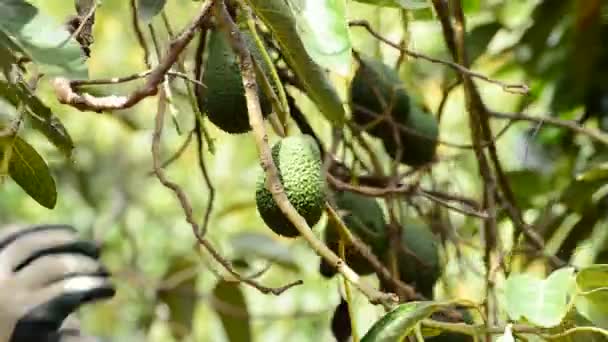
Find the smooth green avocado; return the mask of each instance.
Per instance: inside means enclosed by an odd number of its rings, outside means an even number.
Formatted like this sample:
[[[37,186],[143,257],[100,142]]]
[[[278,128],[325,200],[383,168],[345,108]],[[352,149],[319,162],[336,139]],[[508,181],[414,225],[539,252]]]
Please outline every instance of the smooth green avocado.
[[[424,112],[418,105],[412,103],[409,117],[402,123],[404,127],[400,129],[399,136],[401,149],[400,160],[401,163],[412,166],[419,166],[430,162],[434,159],[437,145],[437,138],[439,133],[437,121],[434,116]],[[396,138],[394,134],[390,135],[385,135],[381,137],[383,144],[388,155],[395,160],[398,152],[398,146]]]
[[[344,212],[342,218],[347,228],[369,246],[374,254],[379,255],[385,251],[388,243],[388,239],[386,233],[386,223],[383,212],[376,199],[351,192],[345,191],[336,193],[335,197],[337,206],[339,211]],[[345,255],[347,264],[356,272],[361,275],[369,274],[374,271],[368,260],[354,249],[351,245],[345,245]],[[324,232],[324,239],[329,248],[335,253],[339,255],[339,229],[333,222],[329,221]]]
[[[272,148],[272,158],[278,170],[280,179],[290,202],[311,227],[319,221],[324,209],[326,184],[322,174],[322,168],[319,148],[313,138],[308,135],[298,135],[284,138],[276,143]],[[266,178],[265,172],[260,172],[256,186],[256,201],[257,209],[267,226],[277,234],[287,237],[295,237],[299,235],[298,231],[282,212],[274,200],[271,193],[265,186]]]
[[[202,100],[203,109],[212,123],[225,132],[235,134],[244,133],[251,130],[248,117],[248,113],[238,58],[233,52],[228,38],[225,33],[219,30],[211,30],[207,46],[208,53],[203,76],[203,82],[206,86]],[[243,30],[243,37],[249,48],[255,61],[265,70],[269,70],[262,57],[250,33]],[[267,116],[272,110],[272,104],[261,89],[258,77],[258,92],[263,116]]]
[[[438,241],[435,235],[424,225],[418,222],[409,222],[403,226],[402,231],[401,248],[398,252],[398,260],[400,276],[401,280],[416,287],[416,291],[430,299],[433,298],[433,289],[436,282],[440,275],[440,270],[438,248]]]
[[[376,136],[381,137],[392,131],[392,126],[388,120],[379,118],[382,114],[390,113],[390,117],[398,122],[404,122],[409,115],[410,105],[410,101],[403,84],[396,70],[377,60],[364,56],[360,56],[360,64],[353,78],[350,89],[350,101],[353,121],[359,126],[365,129],[369,133]]]

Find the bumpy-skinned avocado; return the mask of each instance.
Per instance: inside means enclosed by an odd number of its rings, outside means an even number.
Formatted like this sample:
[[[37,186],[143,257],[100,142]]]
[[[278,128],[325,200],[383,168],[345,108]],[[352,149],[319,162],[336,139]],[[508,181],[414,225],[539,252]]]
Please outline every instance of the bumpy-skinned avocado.
[[[225,132],[235,134],[244,133],[251,130],[248,118],[248,113],[238,58],[234,53],[230,45],[228,38],[225,33],[219,30],[211,30],[207,47],[209,53],[204,67],[203,82],[206,86],[202,100],[203,109],[212,123]],[[262,66],[261,70],[269,70],[262,57],[250,33],[243,30],[243,37],[257,64]],[[266,117],[272,110],[272,104],[261,89],[260,81],[258,77],[258,91],[262,113]]]
[[[344,212],[343,221],[349,230],[362,240],[361,241],[368,245],[373,253],[378,255],[384,252],[388,243],[386,232],[386,223],[382,209],[375,199],[351,192],[346,191],[336,193],[335,197],[337,206],[339,211]],[[345,255],[347,264],[356,272],[362,275],[373,273],[373,269],[368,260],[349,245],[345,245]],[[339,255],[339,229],[334,222],[329,221],[325,229],[324,236],[326,243],[330,249]]]
[[[435,117],[425,112],[416,104],[412,104],[410,110],[410,114],[407,119],[403,122],[403,128],[399,132],[400,145],[398,143],[395,134],[387,134],[382,137],[383,144],[388,155],[393,159],[397,157],[398,147],[401,146],[400,162],[407,165],[414,166],[419,166],[432,161],[435,155],[437,145],[438,129],[438,125]]]
[[[311,227],[319,221],[324,208],[326,186],[322,173],[321,161],[319,148],[313,138],[308,135],[298,135],[284,138],[276,143],[272,148],[272,158],[278,170],[280,179],[290,202]],[[278,234],[287,237],[295,237],[299,235],[298,231],[282,212],[274,200],[271,193],[265,186],[266,176],[264,172],[260,172],[256,187],[256,203],[258,211],[268,227]]]
[[[404,122],[409,115],[410,101],[403,84],[395,70],[379,61],[365,56],[360,55],[360,64],[351,83],[350,92],[350,99],[353,121],[368,132],[373,135],[381,137],[391,130],[391,126],[388,120],[378,118],[384,114],[387,114],[398,122]]]

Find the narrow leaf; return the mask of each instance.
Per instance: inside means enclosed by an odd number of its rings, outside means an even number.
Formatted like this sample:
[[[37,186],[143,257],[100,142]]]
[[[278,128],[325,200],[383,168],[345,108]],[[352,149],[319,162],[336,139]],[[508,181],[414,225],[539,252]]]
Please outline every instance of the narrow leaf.
[[[19,137],[15,136],[2,138],[6,144],[8,138],[12,147],[11,156],[9,163],[9,173],[13,180],[31,197],[44,207],[51,209],[55,206],[57,197],[56,186],[49,169],[46,163],[33,147]]]
[[[376,322],[362,339],[361,342],[385,342],[402,341],[406,336],[410,334],[418,323],[446,305],[441,303],[427,301],[425,302],[409,302],[398,306],[394,309],[386,314]]]
[[[252,341],[252,335],[247,306],[244,295],[241,290],[238,283],[224,281],[220,281],[216,286],[213,292],[214,300],[213,302],[222,322],[228,341],[234,341],[245,342]]]
[[[301,2],[294,0],[290,0],[289,3],[295,16],[297,30],[306,50],[313,60],[323,68],[331,70],[344,77],[348,76],[350,72],[352,52],[352,47],[349,34],[346,13],[346,7],[345,0],[312,0]]]
[[[160,13],[166,4],[166,0],[138,0],[138,15],[140,19],[146,23],[149,23],[154,17]]]
[[[312,59],[305,47],[298,33],[296,21],[288,4],[283,0],[247,0],[251,7],[273,33],[278,42],[287,62],[303,85],[308,95],[327,119],[336,125],[341,126],[344,120],[345,112],[340,98],[324,72]]]

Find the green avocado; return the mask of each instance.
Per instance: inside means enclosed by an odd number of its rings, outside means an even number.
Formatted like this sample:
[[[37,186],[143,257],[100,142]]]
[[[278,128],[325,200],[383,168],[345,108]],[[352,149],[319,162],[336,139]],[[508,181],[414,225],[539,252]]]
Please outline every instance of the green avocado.
[[[228,38],[225,33],[219,30],[211,30],[207,45],[208,55],[205,65],[203,79],[206,88],[203,92],[202,105],[210,121],[223,131],[233,134],[245,133],[251,130],[248,117],[248,113],[238,58],[233,51]],[[269,68],[264,61],[250,33],[243,30],[243,37],[256,62],[267,75]],[[266,117],[272,110],[271,102],[261,89],[259,76],[257,80],[260,103],[263,116]]]
[[[313,138],[308,135],[298,135],[284,138],[276,143],[272,148],[272,157],[277,169],[286,194],[290,202],[311,227],[319,221],[324,209],[326,184],[322,174],[322,168],[319,148]],[[271,193],[265,186],[266,178],[265,172],[260,172],[256,186],[256,204],[258,212],[268,227],[278,234],[287,237],[295,237],[300,234],[295,227],[282,212],[274,200]]]
[[[348,229],[369,246],[374,254],[379,255],[385,251],[388,243],[388,239],[386,233],[386,221],[382,210],[376,199],[351,192],[346,191],[336,193],[335,197],[338,210],[344,212],[343,221]],[[374,271],[368,260],[351,246],[346,244],[345,249],[345,255],[347,264],[356,272],[361,275],[371,274]],[[324,239],[329,248],[335,253],[339,255],[339,228],[332,222],[327,224],[324,233]]]
[[[350,89],[350,101],[353,121],[359,126],[363,128],[369,133],[378,137],[381,137],[392,131],[392,126],[388,120],[379,118],[381,115],[390,113],[390,117],[398,122],[404,122],[409,115],[410,106],[410,100],[405,90],[403,83],[394,69],[377,60],[361,55],[359,68],[357,70],[352,81]]]
[[[436,282],[440,275],[440,270],[438,248],[438,241],[434,234],[424,225],[418,222],[409,222],[403,226],[401,244],[402,248],[398,251],[398,260],[400,276],[401,280],[416,287],[416,291],[428,298],[433,298],[433,289]]]
[[[410,110],[410,114],[406,120],[402,123],[404,127],[399,132],[400,145],[398,144],[394,134],[381,136],[386,151],[389,156],[394,159],[397,157],[398,150],[398,146],[401,146],[400,162],[407,165],[414,166],[419,166],[432,161],[435,155],[437,145],[438,129],[438,125],[435,117],[424,112],[419,106],[412,104]]]

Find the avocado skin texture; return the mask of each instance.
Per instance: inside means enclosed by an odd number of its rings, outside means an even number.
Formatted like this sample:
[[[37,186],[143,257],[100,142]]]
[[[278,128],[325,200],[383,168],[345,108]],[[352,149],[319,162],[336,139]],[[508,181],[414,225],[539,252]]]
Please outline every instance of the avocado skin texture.
[[[369,246],[374,254],[378,255],[382,253],[386,250],[388,243],[386,232],[386,223],[383,212],[376,199],[351,192],[345,191],[336,193],[335,198],[338,209],[346,212],[342,219],[348,229],[358,237],[363,242]],[[345,255],[347,264],[356,272],[361,275],[371,274],[374,270],[367,259],[359,253],[350,245],[345,245]],[[329,248],[339,256],[339,229],[334,222],[330,221],[327,225],[324,232],[324,239]]]
[[[322,168],[319,148],[313,138],[308,135],[298,135],[284,138],[276,143],[272,148],[272,158],[278,170],[280,179],[286,194],[290,202],[311,227],[319,221],[324,209],[326,184],[322,174]],[[295,227],[282,212],[274,200],[271,193],[265,186],[266,178],[265,172],[260,172],[256,186],[256,205],[259,212],[266,225],[276,233],[285,237],[295,237],[300,235]]]
[[[402,148],[400,159],[401,163],[412,166],[419,166],[431,162],[435,155],[437,145],[438,129],[438,125],[435,117],[423,111],[419,106],[412,104],[410,110],[410,114],[406,120],[402,124],[420,135],[414,134],[403,129],[399,130],[399,137]],[[398,145],[394,134],[385,134],[381,139],[388,155],[395,159],[397,155],[397,149]]]
[[[378,137],[382,137],[388,132],[392,132],[392,126],[389,121],[384,119],[379,121],[377,117],[384,114],[386,110],[390,107],[390,116],[398,122],[404,122],[407,118],[409,114],[410,99],[405,90],[403,83],[394,69],[377,60],[361,55],[360,56],[360,64],[351,83],[350,92],[350,99],[353,121],[361,127],[366,128],[367,132]]]
[[[399,250],[397,255],[401,280],[411,285],[415,285],[416,291],[430,299],[433,298],[433,288],[440,274],[439,258],[438,251],[438,241],[434,234],[424,225],[418,222],[409,222],[403,226],[401,244],[404,248]],[[388,260],[385,260],[385,264],[388,265]],[[385,283],[382,287],[386,287]]]
[[[202,106],[210,121],[224,132],[235,134],[245,133],[251,130],[248,117],[248,113],[238,58],[234,53],[224,32],[217,30],[211,30],[207,47],[209,54],[206,61],[203,77],[203,82],[207,88],[203,90]],[[261,65],[263,70],[268,70],[251,34],[243,30],[243,37],[256,62]],[[262,113],[265,118],[272,110],[272,104],[261,89],[258,78],[258,91]]]

